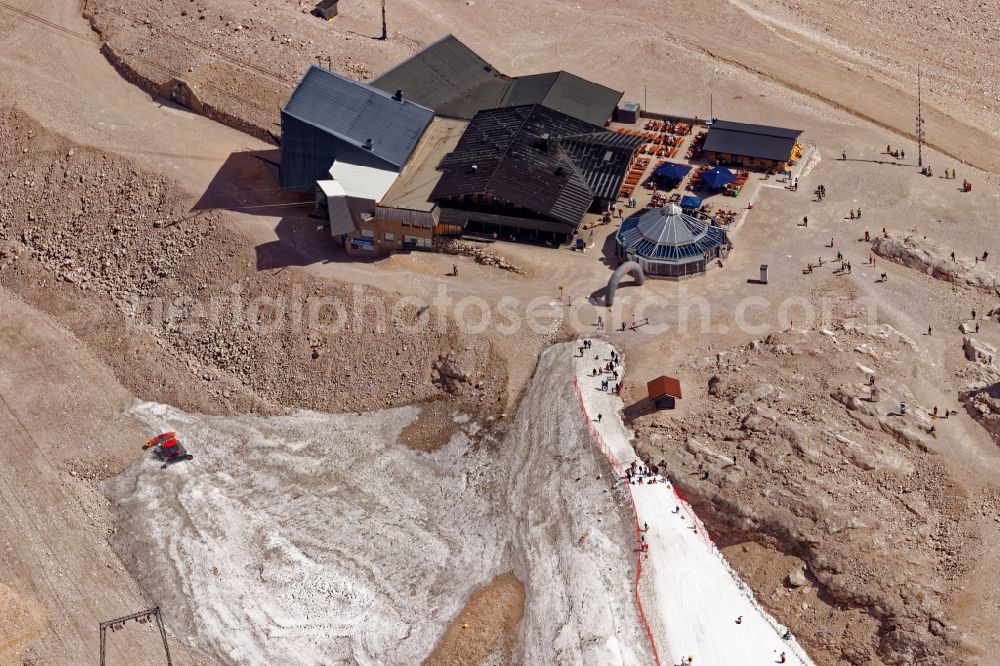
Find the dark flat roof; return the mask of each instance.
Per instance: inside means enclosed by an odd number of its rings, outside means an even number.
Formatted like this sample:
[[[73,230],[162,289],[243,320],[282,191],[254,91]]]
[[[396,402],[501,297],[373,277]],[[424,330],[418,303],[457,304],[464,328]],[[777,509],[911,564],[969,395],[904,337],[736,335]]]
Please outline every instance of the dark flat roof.
[[[373,80],[371,85],[392,95],[397,90],[403,90],[403,96],[431,109],[440,115],[464,118],[471,118],[481,109],[498,107],[511,81],[453,35],[448,35],[432,43]]]
[[[405,98],[432,109],[440,115],[470,119],[480,111],[494,108],[541,104],[575,118],[601,127],[610,119],[623,93],[564,71],[551,72],[512,78],[504,75],[457,38],[450,34],[425,47],[372,81],[371,85],[391,95],[401,89]]]
[[[785,161],[789,159],[793,147],[802,130],[798,130],[762,125],[716,120],[710,128],[704,146],[704,150],[779,161]]]
[[[588,123],[603,127],[611,117],[624,93],[584,79],[566,71],[559,71],[518,77],[510,85],[502,102],[502,106],[517,106],[529,104],[541,104],[547,107]]]
[[[597,196],[614,199],[628,166],[628,159],[642,140],[605,130],[539,104],[484,110],[475,116],[453,152],[446,156],[439,167],[444,173],[430,197],[435,200],[459,196],[487,193],[512,205],[575,227]],[[546,137],[548,148],[542,148]]]
[[[356,147],[362,147],[368,139],[372,140],[372,155],[397,167],[403,166],[433,117],[433,111],[407,100],[397,101],[382,90],[357,82],[325,69],[312,65],[306,72],[283,108],[282,113],[327,132]]]

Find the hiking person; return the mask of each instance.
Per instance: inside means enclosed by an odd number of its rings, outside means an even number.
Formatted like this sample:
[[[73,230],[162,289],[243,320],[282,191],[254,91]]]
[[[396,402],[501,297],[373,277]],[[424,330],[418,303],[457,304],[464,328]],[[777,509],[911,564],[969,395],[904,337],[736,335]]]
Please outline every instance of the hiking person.
[[[742,624],[742,616],[738,616],[735,622],[735,624]]]
[[[862,215],[862,209],[859,207],[857,210],[857,219],[861,219]]]
[[[982,258],[982,261],[986,261],[988,257],[988,251],[984,251]]]
[[[599,413],[597,418],[597,422],[600,423],[602,420],[602,414]]]
[[[855,213],[854,209],[851,209],[849,215],[850,219],[853,220],[855,219]]]
[[[929,336],[932,335],[932,329],[929,325],[927,332],[928,337]]]
[[[808,218],[809,217],[805,216],[803,218],[803,226],[806,227],[808,226]]]
[[[870,236],[869,231],[866,230],[864,233],[864,238],[865,242],[870,242]]]
[[[847,157],[847,155],[846,150],[844,151],[842,151],[842,160],[846,161]]]
[[[955,252],[951,252],[950,257],[953,262],[954,260],[955,262],[956,258]]]
[[[779,657],[779,663],[786,663],[786,653],[782,652]]]
[[[976,311],[974,307],[971,311],[971,315],[973,320],[977,319],[976,318]]]

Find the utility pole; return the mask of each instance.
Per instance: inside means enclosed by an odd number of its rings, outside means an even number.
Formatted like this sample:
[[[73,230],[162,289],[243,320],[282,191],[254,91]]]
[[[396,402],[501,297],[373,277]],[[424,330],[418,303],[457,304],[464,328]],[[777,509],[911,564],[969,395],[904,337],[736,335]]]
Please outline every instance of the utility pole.
[[[925,138],[924,125],[924,120],[922,114],[922,77],[921,66],[918,64],[918,107],[916,119],[916,136],[918,147],[918,166],[923,168],[923,163],[922,150]]]
[[[163,646],[166,666],[173,666],[169,650],[166,633],[159,607],[155,607],[125,616],[102,622],[99,625],[100,649],[100,666],[106,666],[107,646],[107,628],[114,632],[123,628],[126,622],[134,620],[141,624],[148,624],[155,618]]]
[[[381,9],[382,29],[381,40],[387,40],[387,28],[386,19],[385,0],[381,0]]]

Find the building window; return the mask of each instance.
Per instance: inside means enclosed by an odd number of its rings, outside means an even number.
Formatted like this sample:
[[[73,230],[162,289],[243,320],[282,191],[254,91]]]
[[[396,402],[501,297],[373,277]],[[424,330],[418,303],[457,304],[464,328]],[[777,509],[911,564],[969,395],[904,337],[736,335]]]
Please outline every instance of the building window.
[[[361,234],[363,238],[374,238],[374,233],[372,230],[366,229],[362,229]]]
[[[395,240],[395,236],[394,233],[389,232],[385,232],[384,236],[384,240],[388,242],[391,242]]]

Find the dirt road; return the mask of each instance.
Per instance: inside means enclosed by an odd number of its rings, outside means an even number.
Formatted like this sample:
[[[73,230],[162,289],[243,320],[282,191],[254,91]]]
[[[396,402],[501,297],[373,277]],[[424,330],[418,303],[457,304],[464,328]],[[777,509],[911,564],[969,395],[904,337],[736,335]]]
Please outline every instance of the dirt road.
[[[77,0],[46,0],[39,2],[13,0],[0,8],[0,63],[5,74],[0,79],[0,92],[48,128],[72,137],[80,143],[130,156],[143,165],[172,175],[195,195],[201,194],[230,154],[253,149],[269,149],[273,147],[244,134],[149,96],[121,78],[99,51],[99,43],[81,14],[82,3]],[[9,7],[40,16],[44,22],[16,12]]]

